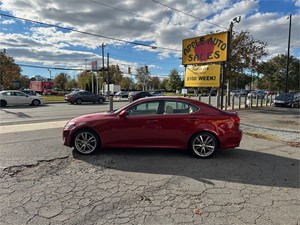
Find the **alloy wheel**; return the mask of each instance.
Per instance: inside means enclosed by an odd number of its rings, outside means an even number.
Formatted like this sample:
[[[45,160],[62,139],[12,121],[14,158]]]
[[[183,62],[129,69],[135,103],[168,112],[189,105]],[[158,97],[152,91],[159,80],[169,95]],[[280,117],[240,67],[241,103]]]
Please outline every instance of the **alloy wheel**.
[[[216,139],[212,134],[206,133],[200,133],[196,135],[195,135],[191,142],[190,148],[194,154],[196,156],[202,158],[207,158],[213,155],[215,152],[217,148],[217,143]]]
[[[74,139],[74,146],[76,150],[82,154],[90,154],[96,151],[98,147],[99,140],[97,136],[94,132],[87,130],[83,130],[76,134],[75,138]]]

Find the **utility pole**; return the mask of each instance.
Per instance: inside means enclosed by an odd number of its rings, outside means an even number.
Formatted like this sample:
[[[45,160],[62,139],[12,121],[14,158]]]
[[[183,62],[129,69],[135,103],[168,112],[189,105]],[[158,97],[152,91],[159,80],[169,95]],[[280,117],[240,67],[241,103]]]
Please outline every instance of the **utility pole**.
[[[289,92],[288,91],[288,83],[289,69],[289,65],[290,49],[290,44],[291,30],[291,26],[292,16],[290,13],[289,20],[289,29],[288,44],[287,62],[286,66],[286,70],[285,85],[285,93]]]
[[[48,69],[48,70],[50,74],[50,82],[51,80],[51,69]]]
[[[108,93],[108,98],[110,95],[110,80],[109,65],[109,53],[107,53],[107,81],[108,89],[107,87]]]

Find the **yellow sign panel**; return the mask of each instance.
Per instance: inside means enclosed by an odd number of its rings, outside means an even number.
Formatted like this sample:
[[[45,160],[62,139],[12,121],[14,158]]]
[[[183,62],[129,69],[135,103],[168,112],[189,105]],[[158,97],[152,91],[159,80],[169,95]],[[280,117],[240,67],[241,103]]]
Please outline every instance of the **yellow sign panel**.
[[[220,85],[220,74],[221,66],[219,65],[207,65],[203,66],[198,66],[188,67],[186,68],[185,79],[185,86],[188,87],[219,87]]]
[[[182,64],[185,65],[198,64],[205,63],[222,62],[227,61],[228,49],[228,42],[229,32],[224,32],[222,33],[212,34],[210,35],[192,38],[183,40],[182,49]]]

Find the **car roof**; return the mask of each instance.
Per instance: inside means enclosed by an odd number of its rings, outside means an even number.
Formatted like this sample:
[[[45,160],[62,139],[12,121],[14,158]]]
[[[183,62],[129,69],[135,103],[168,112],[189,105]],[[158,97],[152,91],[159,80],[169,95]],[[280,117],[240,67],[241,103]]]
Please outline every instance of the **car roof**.
[[[193,99],[180,96],[152,96],[154,97],[142,98],[135,101],[136,102],[151,101],[156,100],[179,100],[189,102],[200,102],[198,101]]]

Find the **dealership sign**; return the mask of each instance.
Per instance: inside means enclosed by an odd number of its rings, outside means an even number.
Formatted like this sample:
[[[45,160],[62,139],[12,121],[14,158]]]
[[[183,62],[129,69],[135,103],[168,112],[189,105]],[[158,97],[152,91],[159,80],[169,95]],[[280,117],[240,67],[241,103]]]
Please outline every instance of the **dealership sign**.
[[[220,72],[221,66],[219,65],[207,65],[203,66],[194,66],[188,67],[186,68],[185,79],[185,87],[220,87]]]
[[[201,64],[206,63],[223,62],[227,61],[228,49],[229,49],[228,44],[229,32],[225,32],[221,33],[213,34],[210,35],[192,38],[183,40],[182,49],[182,64],[184,65]]]

